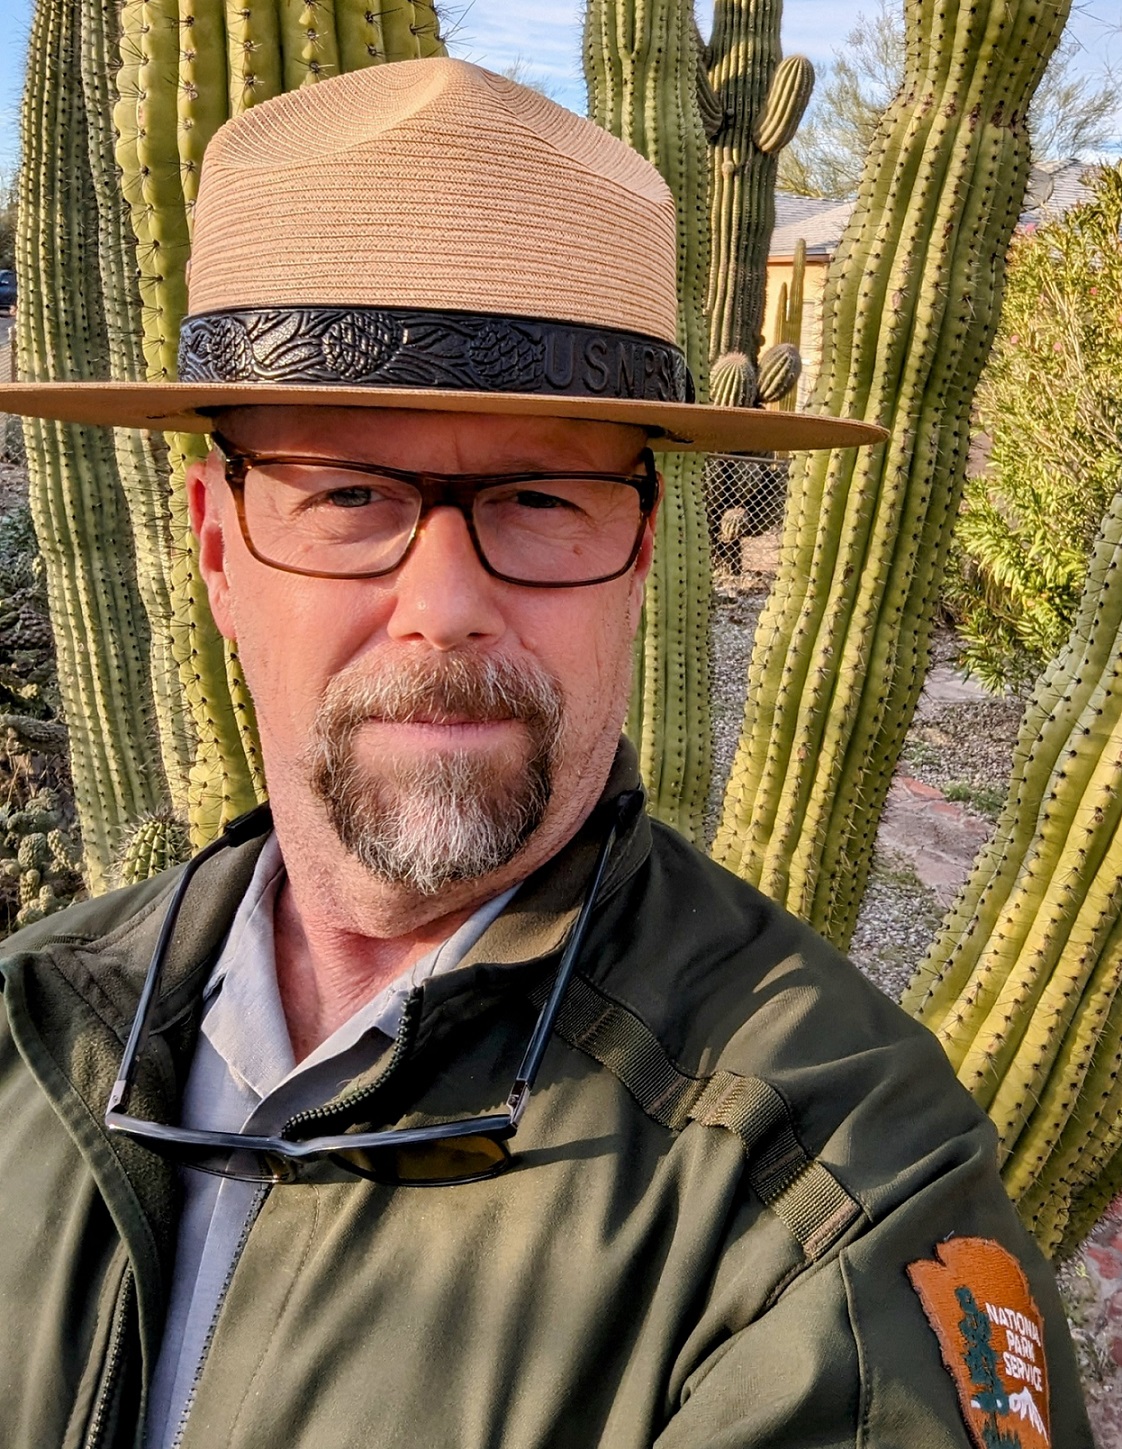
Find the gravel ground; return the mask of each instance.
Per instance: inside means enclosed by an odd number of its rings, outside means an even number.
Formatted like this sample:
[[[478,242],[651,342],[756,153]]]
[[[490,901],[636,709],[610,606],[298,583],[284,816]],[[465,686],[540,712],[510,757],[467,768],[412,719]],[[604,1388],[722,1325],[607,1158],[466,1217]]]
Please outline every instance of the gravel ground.
[[[993,820],[1004,801],[1011,754],[1023,707],[1023,700],[987,698],[940,702],[922,701],[905,746],[900,768],[905,773],[939,789],[973,813]],[[879,847],[849,954],[884,991],[898,1001],[913,972],[923,958],[944,913],[933,894],[917,878],[909,862]],[[767,580],[761,577],[746,591],[720,585],[715,593],[712,646],[712,671],[714,682],[714,771],[707,820],[710,839],[720,818],[721,804],[743,720],[747,672],[755,629],[767,596]],[[946,671],[954,665],[956,642],[951,628],[940,628],[933,644],[932,668]]]

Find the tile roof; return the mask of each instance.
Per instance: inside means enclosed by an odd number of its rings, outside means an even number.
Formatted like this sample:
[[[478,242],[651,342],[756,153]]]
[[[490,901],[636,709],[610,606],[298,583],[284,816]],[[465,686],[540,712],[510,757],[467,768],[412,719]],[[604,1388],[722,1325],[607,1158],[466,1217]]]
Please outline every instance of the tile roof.
[[[768,254],[773,259],[791,256],[800,237],[806,241],[808,256],[822,258],[832,257],[853,209],[853,201],[812,198],[776,191],[776,221]]]

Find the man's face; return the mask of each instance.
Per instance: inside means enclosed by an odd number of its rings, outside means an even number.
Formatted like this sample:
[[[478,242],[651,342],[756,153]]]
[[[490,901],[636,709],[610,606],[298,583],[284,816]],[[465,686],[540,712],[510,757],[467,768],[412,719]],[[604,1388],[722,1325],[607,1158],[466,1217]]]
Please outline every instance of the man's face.
[[[377,878],[429,896],[451,883],[489,877],[520,853],[530,870],[562,845],[596,801],[614,752],[631,678],[631,647],[650,555],[649,533],[633,571],[607,584],[540,590],[496,580],[479,563],[461,513],[443,506],[428,514],[407,560],[391,574],[373,579],[319,579],[282,572],[253,558],[243,542],[220,462],[213,456],[191,479],[190,499],[213,611],[221,631],[236,643],[256,705],[273,808],[315,840],[325,830]],[[419,472],[492,474],[551,469],[632,473],[646,440],[637,429],[566,421],[364,410],[246,408],[225,415],[219,429],[233,445],[252,450],[378,463]]]

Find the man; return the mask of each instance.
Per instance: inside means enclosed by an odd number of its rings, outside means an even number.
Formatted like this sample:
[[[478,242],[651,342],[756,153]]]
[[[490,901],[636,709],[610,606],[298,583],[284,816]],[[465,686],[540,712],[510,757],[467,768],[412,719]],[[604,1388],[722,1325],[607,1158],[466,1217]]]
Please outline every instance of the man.
[[[239,650],[256,704],[271,799],[181,873],[71,909],[14,937],[4,964],[8,1026],[0,1051],[4,1444],[184,1446],[650,1446],[1090,1444],[1070,1345],[1049,1272],[1017,1224],[995,1170],[992,1134],[931,1039],[805,928],[643,814],[633,751],[618,740],[660,486],[647,445],[846,444],[877,436],[841,422],[703,408],[691,402],[675,333],[673,203],[654,171],[619,143],[532,93],[458,62],[433,60],[360,73],[259,107],[218,135],[204,168],[178,386],[6,389],[0,406],[121,423],[207,427],[215,446],[187,484],[214,619]]]

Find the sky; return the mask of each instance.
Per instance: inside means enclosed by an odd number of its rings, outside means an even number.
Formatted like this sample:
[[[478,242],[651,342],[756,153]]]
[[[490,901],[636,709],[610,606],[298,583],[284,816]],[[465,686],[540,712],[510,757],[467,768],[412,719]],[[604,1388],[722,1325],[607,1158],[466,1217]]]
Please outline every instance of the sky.
[[[524,79],[542,84],[557,100],[583,112],[586,103],[580,65],[580,19],[584,0],[446,0],[442,8],[452,53],[499,70],[519,64]],[[804,53],[817,65],[829,64],[835,49],[841,46],[862,4],[835,0],[786,0],[783,12],[783,51]],[[0,170],[12,169],[18,154],[18,106],[32,0],[0,0],[8,40],[0,50]],[[1076,0],[1068,28],[1080,45],[1083,68],[1099,75],[1104,60],[1109,58],[1122,73],[1122,35],[1118,35],[1120,0]],[[698,14],[703,33],[708,33],[713,0],[698,0]],[[1122,155],[1122,102],[1120,98],[1114,149]],[[865,11],[875,12],[876,0],[866,0]]]

